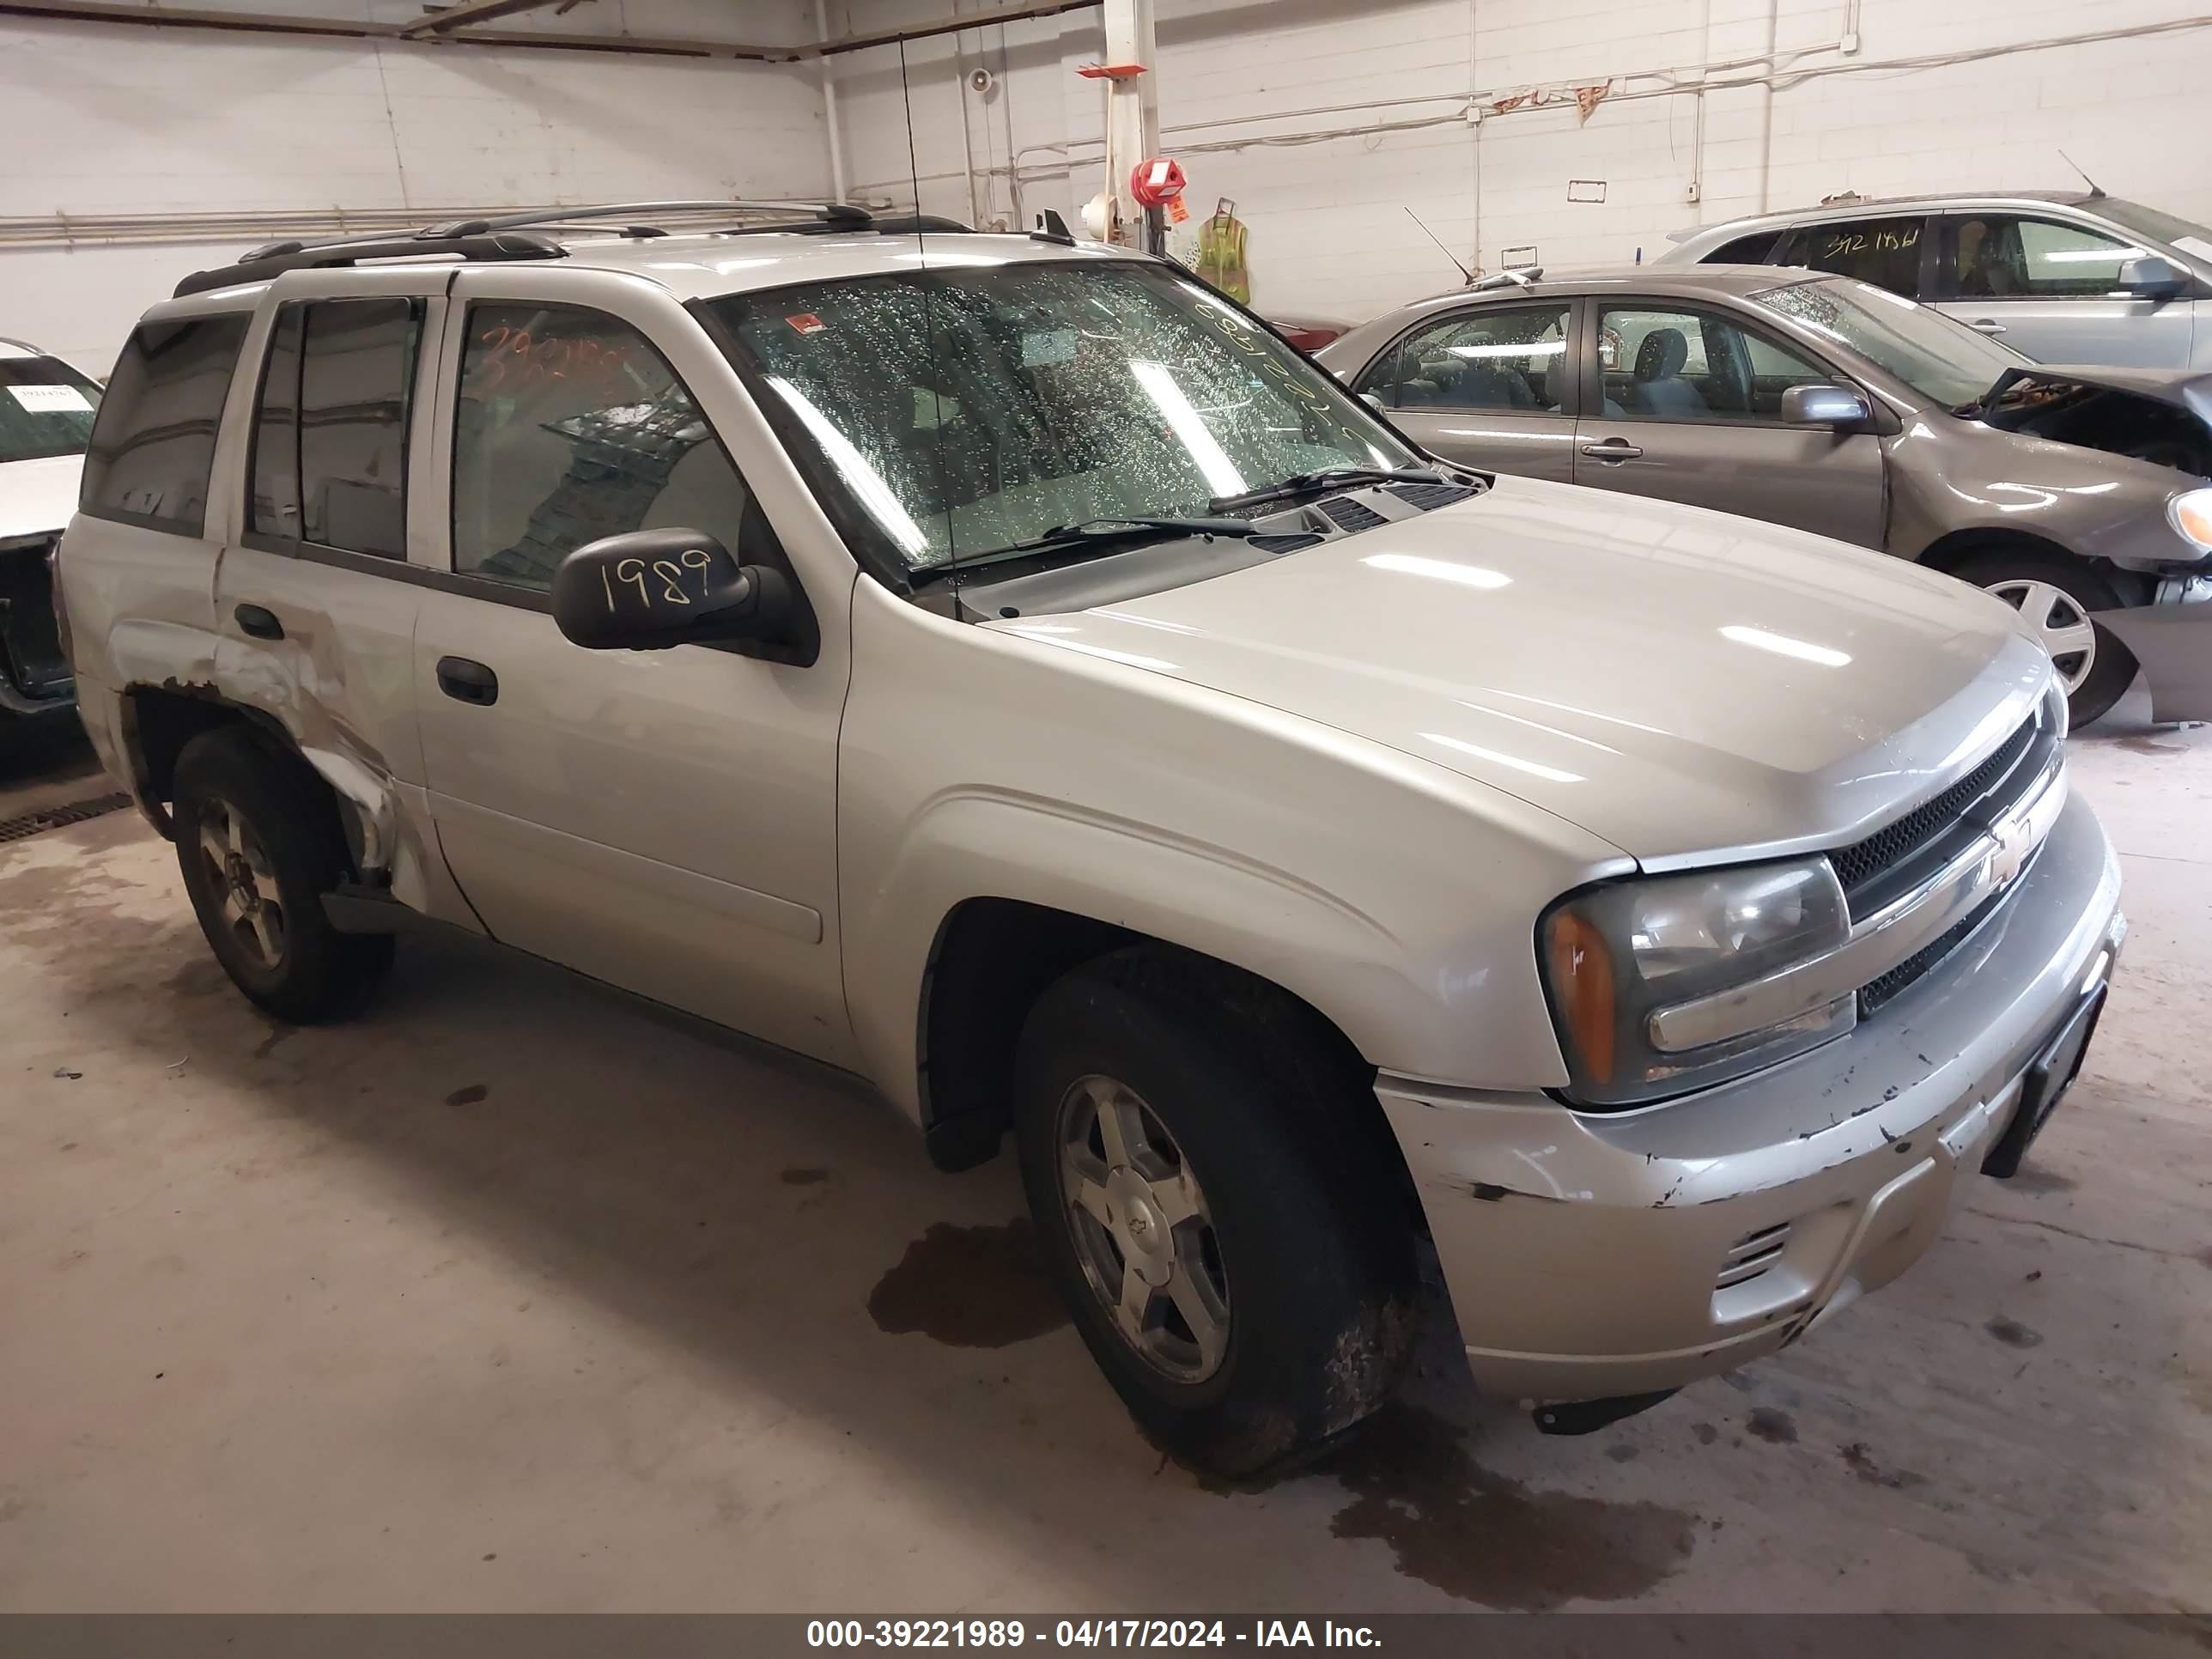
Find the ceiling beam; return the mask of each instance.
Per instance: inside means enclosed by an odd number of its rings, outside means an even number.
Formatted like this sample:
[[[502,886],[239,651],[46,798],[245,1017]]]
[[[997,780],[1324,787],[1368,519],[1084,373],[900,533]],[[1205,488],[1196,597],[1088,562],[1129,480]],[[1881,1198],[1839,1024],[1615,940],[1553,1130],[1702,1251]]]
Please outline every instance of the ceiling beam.
[[[0,14],[58,21],[383,40],[420,39],[423,44],[456,43],[510,48],[599,52],[616,54],[738,58],[762,62],[788,62],[793,58],[793,49],[738,42],[617,34],[550,33],[459,26],[420,37],[400,37],[388,25],[342,18],[125,3],[111,0],[0,0]]]
[[[787,55],[795,61],[836,56],[907,40],[927,39],[1001,23],[1053,16],[1072,11],[1097,7],[1102,0],[1042,0],[1042,3],[1006,3],[981,6],[964,15],[947,17],[926,24],[852,34],[787,49]]]
[[[407,38],[446,32],[465,24],[477,23],[557,3],[561,0],[459,0],[459,3],[446,6],[392,29],[393,33]]]

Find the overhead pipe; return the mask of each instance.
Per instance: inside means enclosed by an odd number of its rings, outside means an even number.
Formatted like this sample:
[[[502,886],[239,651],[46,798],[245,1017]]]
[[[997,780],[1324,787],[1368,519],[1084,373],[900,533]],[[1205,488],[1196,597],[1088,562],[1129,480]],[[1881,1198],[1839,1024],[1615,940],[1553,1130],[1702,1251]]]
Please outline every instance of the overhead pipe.
[[[832,185],[832,199],[842,204],[848,195],[836,80],[827,56],[821,60],[821,82]],[[817,36],[825,44],[830,38],[826,0],[814,0]]]

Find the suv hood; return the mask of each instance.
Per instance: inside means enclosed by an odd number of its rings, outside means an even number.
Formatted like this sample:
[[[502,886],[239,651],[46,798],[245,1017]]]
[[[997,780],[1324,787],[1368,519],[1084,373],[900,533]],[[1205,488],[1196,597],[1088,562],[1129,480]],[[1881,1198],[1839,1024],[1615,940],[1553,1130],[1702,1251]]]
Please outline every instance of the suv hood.
[[[0,463],[0,542],[28,536],[57,533],[65,528],[76,509],[83,456],[64,455]]]
[[[1656,866],[1847,844],[1947,782],[2024,719],[2051,676],[2048,659],[2002,605],[1946,576],[1818,537],[1694,507],[1502,476],[1485,495],[1211,580],[1091,611],[986,624],[1263,703],[1413,755],[1540,807]]]

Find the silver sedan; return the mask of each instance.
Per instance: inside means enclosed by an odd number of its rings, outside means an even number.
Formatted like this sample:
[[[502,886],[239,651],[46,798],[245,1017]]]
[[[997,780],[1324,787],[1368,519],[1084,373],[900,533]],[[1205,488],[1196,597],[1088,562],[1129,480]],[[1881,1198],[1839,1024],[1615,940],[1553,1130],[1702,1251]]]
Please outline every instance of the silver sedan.
[[[1872,285],[1806,270],[1705,265],[1620,268],[1547,278],[1540,271],[1508,273],[1405,307],[1345,333],[1317,356],[1430,452],[1463,465],[1684,501],[1806,529],[1941,568],[2003,597],[2042,638],[2062,673],[2075,726],[2099,717],[2147,670],[2159,719],[2212,716],[2212,605],[2182,607],[2212,595],[2212,375],[2040,365],[1945,316]]]

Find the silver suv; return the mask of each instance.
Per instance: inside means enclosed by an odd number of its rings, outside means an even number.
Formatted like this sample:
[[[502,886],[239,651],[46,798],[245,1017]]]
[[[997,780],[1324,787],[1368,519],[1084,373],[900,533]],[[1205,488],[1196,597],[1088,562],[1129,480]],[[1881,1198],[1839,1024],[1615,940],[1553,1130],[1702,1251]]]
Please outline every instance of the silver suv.
[[[1688,232],[1657,263],[1764,264],[1804,266],[1851,276],[1933,306],[2041,362],[2173,368],[2212,367],[2212,228],[2094,190],[2087,192],[1934,196],[1891,199],[1836,198],[1817,208],[1730,221]]]
[[[987,1158],[1011,1128],[1044,1255],[1097,1362],[1146,1428],[1194,1462],[1246,1472],[1346,1428],[1383,1399],[1410,1347],[1419,1234],[1434,1241],[1476,1382],[1573,1433],[1792,1341],[1917,1258],[1978,1171],[2008,1175],[2080,1066],[2122,937],[2116,860],[2063,773],[2064,707],[2047,656],[2002,604],[1944,578],[1811,535],[1693,508],[1436,465],[1248,313],[1171,266],[1066,238],[885,230],[845,210],[686,235],[630,207],[619,233],[472,222],[391,241],[274,248],[187,280],[133,334],[104,403],[60,571],[86,719],[106,763],[168,836],[212,950],[246,996],[290,1020],[356,1010],[412,930],[483,937],[861,1076],[915,1122],[945,1167]]]

